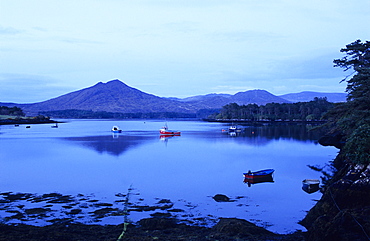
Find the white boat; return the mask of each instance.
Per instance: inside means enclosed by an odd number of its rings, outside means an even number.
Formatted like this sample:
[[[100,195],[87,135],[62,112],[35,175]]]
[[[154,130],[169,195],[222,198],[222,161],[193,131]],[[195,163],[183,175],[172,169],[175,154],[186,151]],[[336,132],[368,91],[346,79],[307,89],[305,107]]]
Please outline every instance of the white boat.
[[[117,126],[113,126],[111,131],[114,133],[120,133],[123,131]]]
[[[231,136],[237,136],[237,134],[242,132],[242,129],[237,127],[236,125],[231,125],[227,130],[223,129],[222,128],[222,132],[226,132]]]
[[[305,192],[309,193],[313,193],[319,190],[321,188],[319,187],[320,181],[317,179],[306,179],[302,181],[302,188]]]

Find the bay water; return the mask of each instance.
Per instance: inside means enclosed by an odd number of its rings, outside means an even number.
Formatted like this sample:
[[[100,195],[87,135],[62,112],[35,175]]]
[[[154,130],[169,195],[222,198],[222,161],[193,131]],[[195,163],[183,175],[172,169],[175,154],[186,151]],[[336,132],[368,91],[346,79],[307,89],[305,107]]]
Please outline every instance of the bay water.
[[[159,135],[159,129],[167,123],[163,120],[60,120],[59,128],[52,128],[52,124],[32,125],[27,129],[25,125],[15,126],[0,126],[0,193],[5,194],[27,193],[34,196],[53,193],[75,197],[74,207],[87,210],[74,215],[67,211],[73,208],[63,204],[48,204],[47,200],[36,202],[34,198],[0,202],[0,221],[12,223],[19,222],[36,225],[51,224],[48,220],[67,217],[86,223],[111,224],[123,223],[124,218],[120,215],[108,215],[95,218],[90,215],[95,202],[102,203],[115,210],[124,208],[124,199],[129,193],[129,205],[144,207],[166,203],[171,205],[172,212],[164,208],[141,210],[131,209],[128,217],[133,223],[156,213],[168,213],[190,224],[197,225],[211,226],[221,217],[232,217],[245,219],[276,233],[287,233],[306,229],[298,224],[321,196],[320,192],[308,194],[302,190],[302,179],[320,179],[321,173],[313,170],[308,165],[320,167],[328,165],[335,157],[338,151],[333,147],[323,147],[316,142],[320,135],[307,131],[307,125],[282,125],[238,126],[244,131],[236,136],[230,136],[224,130],[228,130],[229,124],[198,121],[167,121],[169,129],[181,131],[181,136],[165,137]],[[273,182],[260,183],[248,185],[244,181],[243,172],[256,171],[270,168],[274,169]],[[8,218],[24,209],[48,207],[48,212],[43,215],[25,215],[20,219]],[[213,198],[217,193],[230,197],[230,202],[216,202]],[[110,129],[116,125],[122,129],[122,133],[113,134]]]

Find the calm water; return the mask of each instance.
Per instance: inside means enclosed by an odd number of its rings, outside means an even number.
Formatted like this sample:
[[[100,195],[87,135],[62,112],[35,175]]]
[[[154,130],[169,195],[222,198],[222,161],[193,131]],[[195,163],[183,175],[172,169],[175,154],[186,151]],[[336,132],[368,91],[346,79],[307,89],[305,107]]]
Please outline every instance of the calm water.
[[[320,192],[309,194],[301,190],[301,181],[306,178],[319,179],[321,174],[312,170],[306,165],[316,165],[323,166],[333,160],[337,153],[336,148],[319,146],[316,141],[318,137],[313,134],[307,134],[304,126],[282,126],[246,127],[243,135],[232,137],[220,131],[228,126],[224,124],[193,121],[168,121],[169,129],[182,131],[181,137],[160,138],[158,129],[166,123],[162,121],[69,120],[52,129],[50,125],[32,125],[31,128],[8,126],[0,126],[0,192],[43,194],[55,192],[113,203],[119,198],[117,193],[126,194],[131,186],[130,202],[142,205],[152,205],[163,199],[167,199],[174,203],[173,207],[183,211],[173,214],[190,221],[212,224],[219,217],[235,217],[245,219],[265,227],[274,232],[286,233],[304,229],[298,223],[321,196]],[[275,168],[274,183],[260,183],[249,186],[243,182],[243,172],[259,170],[268,168]],[[40,207],[46,204],[21,200],[8,204],[1,204],[0,218],[12,215],[9,211],[21,208],[21,204],[27,207]],[[123,216],[108,217],[94,220],[80,214],[76,219],[89,223],[123,223]],[[159,210],[143,212],[130,212],[129,220],[136,221]],[[211,198],[217,194],[225,194],[235,202],[216,202]],[[51,209],[56,212],[50,215],[57,218],[57,212],[66,213],[67,208],[54,205]],[[29,219],[23,219],[23,223],[46,224],[39,219],[34,217]],[[111,134],[110,129],[116,124],[124,131],[120,134]],[[122,203],[115,202],[114,207],[122,208]],[[82,205],[80,200],[75,205]],[[14,219],[10,222],[20,222]]]

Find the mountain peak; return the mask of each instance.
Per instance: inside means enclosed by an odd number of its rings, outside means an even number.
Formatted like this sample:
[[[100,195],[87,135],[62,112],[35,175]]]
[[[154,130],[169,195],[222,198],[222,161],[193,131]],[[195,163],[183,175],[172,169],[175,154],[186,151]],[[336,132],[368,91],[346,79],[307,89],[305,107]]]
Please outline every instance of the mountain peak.
[[[118,79],[114,79],[112,80],[105,82],[107,83],[100,82],[96,85],[100,84],[108,86],[112,86],[116,85],[117,86],[121,85],[123,86],[127,86],[125,83]]]

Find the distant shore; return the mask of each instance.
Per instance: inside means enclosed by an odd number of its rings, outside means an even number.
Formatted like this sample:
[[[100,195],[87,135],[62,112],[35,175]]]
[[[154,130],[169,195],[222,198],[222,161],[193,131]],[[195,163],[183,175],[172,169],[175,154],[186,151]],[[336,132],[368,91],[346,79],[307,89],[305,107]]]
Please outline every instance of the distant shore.
[[[322,120],[257,120],[239,119],[202,119],[203,121],[210,122],[229,123],[261,123],[259,124],[266,123],[296,123],[319,124],[326,123],[326,121]]]
[[[43,119],[45,120],[39,119],[0,119],[0,125],[13,125],[30,124],[40,124],[57,123],[62,123],[60,122],[48,119]]]

